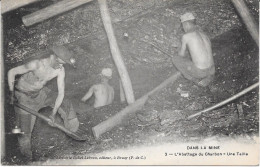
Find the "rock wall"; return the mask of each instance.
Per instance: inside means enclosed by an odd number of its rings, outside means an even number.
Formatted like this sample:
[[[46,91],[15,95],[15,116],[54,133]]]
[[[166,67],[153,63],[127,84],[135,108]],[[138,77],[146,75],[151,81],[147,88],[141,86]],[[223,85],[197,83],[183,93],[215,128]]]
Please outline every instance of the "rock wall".
[[[169,65],[168,57],[160,51],[160,49],[170,54],[175,54],[178,46],[180,46],[180,37],[183,33],[180,25],[179,16],[186,12],[193,12],[196,16],[198,25],[212,38],[225,32],[235,27],[242,25],[231,2],[224,0],[183,0],[123,0],[109,0],[108,3],[118,42],[127,65],[131,68],[137,65],[142,64]],[[5,58],[7,64],[11,64],[19,62],[32,56],[40,49],[46,49],[56,44],[63,44],[68,46],[80,60],[82,68],[86,71],[91,65],[103,66],[111,58],[109,48],[100,15],[97,1],[92,2],[33,26],[29,27],[25,27],[20,20],[22,16],[59,1],[57,0],[48,1],[44,0],[39,3],[25,7],[4,15],[5,31],[4,35],[5,45]],[[258,19],[259,11],[259,7],[255,0],[246,0],[254,16]],[[96,65],[93,59],[99,59]],[[113,61],[109,61],[110,66]]]

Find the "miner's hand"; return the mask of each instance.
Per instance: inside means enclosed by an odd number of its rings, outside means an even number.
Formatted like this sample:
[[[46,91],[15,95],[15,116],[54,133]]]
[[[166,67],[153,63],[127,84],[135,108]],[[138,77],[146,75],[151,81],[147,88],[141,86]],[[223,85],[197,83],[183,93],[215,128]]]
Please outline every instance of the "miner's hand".
[[[47,123],[51,126],[54,126],[55,118],[56,114],[52,114],[49,116],[52,122]]]

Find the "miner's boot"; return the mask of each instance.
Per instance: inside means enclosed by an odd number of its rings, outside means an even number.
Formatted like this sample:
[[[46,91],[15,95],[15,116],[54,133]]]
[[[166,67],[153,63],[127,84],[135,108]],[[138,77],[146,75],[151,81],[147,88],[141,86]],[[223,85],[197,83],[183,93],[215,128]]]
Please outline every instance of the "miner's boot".
[[[30,114],[20,114],[20,119],[21,129],[24,134],[19,136],[18,139],[18,141],[20,148],[21,153],[25,156],[27,160],[32,160],[32,156],[31,143],[31,120],[32,118]]]

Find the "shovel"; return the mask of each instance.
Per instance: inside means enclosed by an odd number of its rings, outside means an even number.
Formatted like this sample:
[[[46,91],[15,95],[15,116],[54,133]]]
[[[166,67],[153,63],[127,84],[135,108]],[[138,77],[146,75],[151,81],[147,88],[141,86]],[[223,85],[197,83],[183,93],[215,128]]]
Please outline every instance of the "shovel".
[[[57,123],[53,122],[52,121],[51,119],[31,109],[23,105],[18,103],[14,103],[14,105],[24,110],[25,111],[30,112],[28,113],[32,114],[48,123],[59,129],[72,138],[79,141],[83,141],[87,140],[87,136],[80,134],[79,135],[76,131],[75,133],[70,131],[63,126]]]

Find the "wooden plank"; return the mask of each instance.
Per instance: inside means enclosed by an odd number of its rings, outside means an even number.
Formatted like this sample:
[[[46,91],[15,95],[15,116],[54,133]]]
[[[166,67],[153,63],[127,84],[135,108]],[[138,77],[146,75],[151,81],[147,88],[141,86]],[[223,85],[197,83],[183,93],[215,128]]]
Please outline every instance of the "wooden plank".
[[[29,4],[33,3],[37,1],[40,1],[38,0],[2,0],[1,5],[2,5],[1,8],[1,13],[3,14],[7,12],[11,11],[20,7],[25,6]]]
[[[137,100],[133,103],[129,105],[125,108],[113,116],[108,119],[104,121],[92,128],[92,132],[93,132],[95,138],[97,139],[104,133],[112,129],[116,126],[120,125],[130,114],[134,114],[135,113],[143,107],[147,100],[149,96],[150,96],[164,88],[169,84],[173,82],[178,79],[181,75],[181,74],[182,73],[178,72],[176,73],[167,79],[155,88]]]
[[[112,25],[112,24],[106,0],[98,0],[100,8],[101,15],[103,22],[104,27],[107,34],[108,39],[112,56],[113,59],[117,68],[122,84],[126,98],[126,100],[128,103],[129,104],[133,103],[135,100],[132,86],[130,78],[127,70],[122,58],[117,42]]]
[[[124,120],[130,113],[134,113],[138,110],[142,108],[145,103],[148,97],[149,96],[143,96],[143,97],[137,100],[133,103],[128,106],[113,116],[108,119],[104,121],[92,128],[92,131],[95,138],[97,139],[104,133],[112,129],[116,126],[121,125]]]
[[[121,102],[125,102],[125,95],[124,91],[121,80],[119,80],[120,90],[120,100]]]
[[[64,0],[49,6],[43,9],[42,9],[30,14],[23,17],[22,18],[23,23],[27,26],[30,26],[48,19],[62,13],[66,12],[82,5],[88,3],[92,1],[93,0]]]
[[[231,0],[233,4],[237,10],[237,11],[240,15],[246,26],[252,37],[257,44],[259,48],[259,29],[254,19],[250,13],[248,8],[245,3],[244,0]]]

